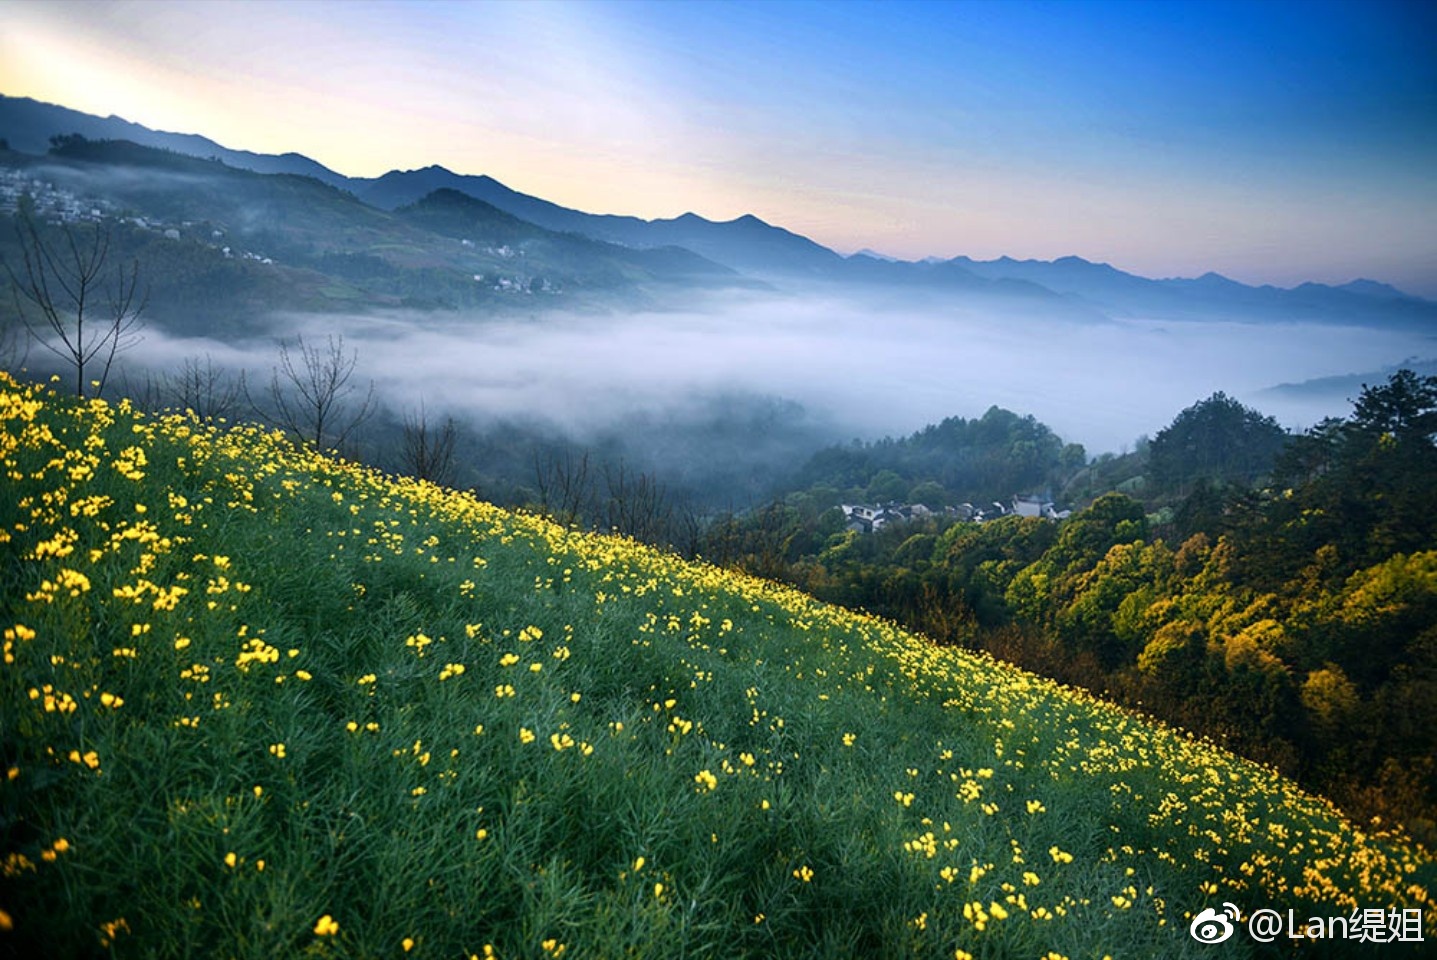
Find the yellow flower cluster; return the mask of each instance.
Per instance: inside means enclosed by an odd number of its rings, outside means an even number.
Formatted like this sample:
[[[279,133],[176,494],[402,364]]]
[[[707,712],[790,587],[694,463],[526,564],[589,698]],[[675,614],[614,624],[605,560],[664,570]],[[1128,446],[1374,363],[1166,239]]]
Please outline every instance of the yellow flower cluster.
[[[270,663],[277,663],[279,659],[279,650],[257,637],[249,640],[243,645],[240,653],[234,662],[236,667],[241,673],[248,672],[251,663],[263,664]]]

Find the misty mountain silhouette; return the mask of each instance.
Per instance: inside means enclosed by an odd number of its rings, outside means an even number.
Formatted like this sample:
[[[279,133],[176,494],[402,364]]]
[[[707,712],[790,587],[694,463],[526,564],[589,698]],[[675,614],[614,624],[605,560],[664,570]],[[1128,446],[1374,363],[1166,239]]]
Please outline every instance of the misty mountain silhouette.
[[[808,238],[748,214],[729,221],[714,221],[691,212],[669,219],[645,220],[637,217],[579,211],[517,191],[487,175],[463,175],[436,165],[408,171],[392,171],[376,178],[348,178],[300,154],[268,155],[226,148],[202,136],[155,131],[116,117],[101,118],[35,100],[0,96],[0,134],[15,151],[39,155],[49,149],[51,136],[78,133],[90,139],[121,139],[190,156],[216,159],[229,166],[258,173],[300,175],[349,192],[364,204],[391,212],[413,206],[438,191],[451,191],[488,205],[487,224],[499,229],[498,212],[552,233],[570,234],[638,250],[681,248],[698,256],[685,259],[671,249],[661,257],[664,271],[715,275],[703,260],[767,281],[786,278],[932,289],[981,291],[987,295],[1064,305],[1083,314],[1181,319],[1236,319],[1266,321],[1305,321],[1432,330],[1437,327],[1437,304],[1372,280],[1356,280],[1337,287],[1310,282],[1291,289],[1247,285],[1212,272],[1196,278],[1149,279],[1072,255],[1051,261],[1004,257],[983,262],[960,256],[948,260],[900,261],[864,252],[846,258]],[[438,216],[427,208],[405,216]],[[503,230],[523,232],[516,224],[505,222]],[[440,205],[455,206],[454,197],[444,197]]]
[[[599,240],[635,247],[681,246],[732,269],[756,274],[805,273],[820,275],[839,272],[843,257],[810,240],[749,215],[726,222],[714,222],[691,212],[672,219],[644,220],[636,217],[585,213],[515,191],[490,176],[459,175],[438,165],[412,171],[393,171],[373,180],[352,180],[350,188],[362,201],[391,210],[440,189],[456,190],[549,230],[577,233]]]
[[[286,173],[312,177],[330,185],[349,189],[349,179],[305,156],[295,153],[270,155],[226,148],[203,136],[156,131],[113,115],[103,118],[28,98],[17,98],[0,95],[0,137],[8,140],[11,149],[29,154],[43,154],[50,148],[50,137],[77,133],[90,140],[115,139],[167,150],[204,159],[218,159],[230,166],[262,173]]]

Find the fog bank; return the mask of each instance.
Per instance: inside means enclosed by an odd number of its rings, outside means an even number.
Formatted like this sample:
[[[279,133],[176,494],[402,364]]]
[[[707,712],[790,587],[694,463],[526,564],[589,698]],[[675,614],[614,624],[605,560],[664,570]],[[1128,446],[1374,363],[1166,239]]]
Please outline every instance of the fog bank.
[[[615,314],[540,314],[524,320],[436,313],[276,317],[272,337],[341,335],[358,354],[357,376],[373,380],[392,405],[444,410],[472,422],[540,418],[580,436],[637,414],[700,417],[710,397],[745,393],[792,399],[844,437],[901,436],[949,416],[978,417],[992,404],[1037,417],[1068,441],[1083,443],[1091,454],[1128,449],[1139,435],[1152,435],[1193,402],[1221,389],[1300,429],[1327,415],[1346,415],[1350,407],[1330,396],[1277,401],[1257,394],[1275,384],[1370,370],[1434,350],[1432,337],[1326,325],[1120,320],[1084,323],[926,302],[920,305],[865,299],[754,297],[711,298],[692,311]],[[152,333],[139,352],[145,363],[162,367],[207,352],[228,366],[245,366],[265,377],[276,356],[273,338],[234,346],[166,338]]]

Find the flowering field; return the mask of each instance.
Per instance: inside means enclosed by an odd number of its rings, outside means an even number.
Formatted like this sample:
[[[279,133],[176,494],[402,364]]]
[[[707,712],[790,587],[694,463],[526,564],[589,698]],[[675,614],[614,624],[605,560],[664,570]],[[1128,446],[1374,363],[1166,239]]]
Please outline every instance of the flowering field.
[[[1357,826],[1271,772],[1074,692],[773,585],[662,554],[622,539],[577,533],[461,495],[309,453],[255,427],[216,428],[185,417],[143,418],[121,404],[65,399],[0,379],[0,611],[5,660],[0,670],[0,950],[35,956],[652,957],[706,956],[1167,957],[1260,954],[1242,932],[1219,948],[1192,939],[1189,919],[1224,902],[1329,918],[1367,909],[1420,911],[1433,938],[1432,857],[1401,838]]]

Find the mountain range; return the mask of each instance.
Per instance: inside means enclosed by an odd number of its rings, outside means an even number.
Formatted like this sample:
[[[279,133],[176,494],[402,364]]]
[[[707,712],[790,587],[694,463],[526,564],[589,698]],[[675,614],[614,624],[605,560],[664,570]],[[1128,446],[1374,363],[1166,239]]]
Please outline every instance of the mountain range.
[[[319,272],[307,285],[349,304],[377,295],[378,302],[460,306],[476,301],[475,281],[489,291],[563,293],[624,290],[651,301],[655,286],[760,287],[816,283],[933,292],[946,296],[989,297],[1081,320],[1122,317],[1186,320],[1298,321],[1437,331],[1437,304],[1368,279],[1337,286],[1307,282],[1292,289],[1246,285],[1212,272],[1196,278],[1149,279],[1071,255],[1053,261],[955,258],[902,261],[865,251],[846,257],[807,238],[751,215],[717,222],[692,213],[656,220],[575,210],[515,190],[490,177],[459,174],[436,165],[369,178],[346,177],[300,154],[269,155],[230,149],[200,135],[159,132],[114,116],[104,118],[33,100],[0,95],[0,136],[10,168],[19,168],[43,155],[67,165],[74,182],[101,186],[124,209],[164,210],[164,218],[211,223],[210,232],[268,243],[267,257],[289,268]],[[52,154],[52,138],[76,135],[89,141],[122,141],[139,146],[59,150]],[[147,186],[99,173],[122,170],[167,171]],[[373,273],[391,277],[389,287],[376,283]],[[202,165],[184,168],[181,158],[193,158]]]

